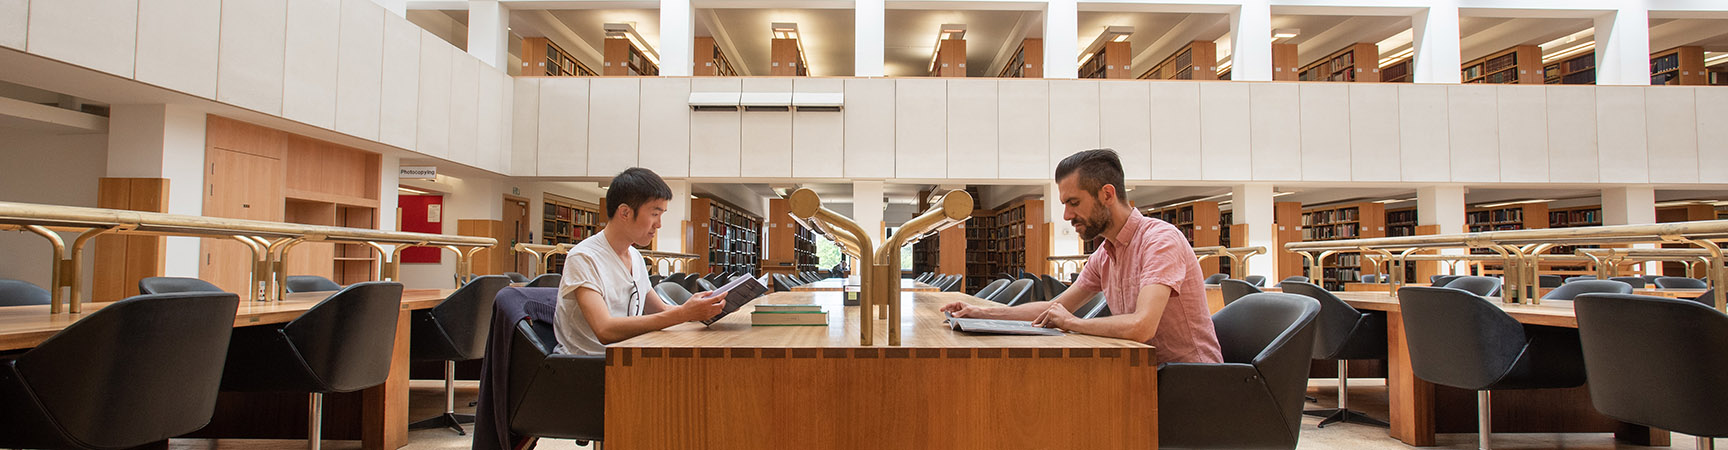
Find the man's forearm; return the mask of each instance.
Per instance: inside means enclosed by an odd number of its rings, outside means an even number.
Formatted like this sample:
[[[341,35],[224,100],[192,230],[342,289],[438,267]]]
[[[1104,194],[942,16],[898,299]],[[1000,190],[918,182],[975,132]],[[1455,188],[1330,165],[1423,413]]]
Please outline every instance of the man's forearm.
[[[1084,319],[1074,319],[1061,328],[1074,332],[1091,335],[1110,337],[1140,341],[1147,340],[1135,335],[1139,319],[1133,315],[1126,315]],[[1156,331],[1155,323],[1151,333]]]
[[[667,310],[658,313],[638,316],[616,317],[609,319],[603,331],[597,330],[597,337],[605,344],[611,344],[654,331],[660,330],[684,322],[672,314],[676,310]]]
[[[1052,303],[1048,301],[1039,301],[1008,307],[1004,307],[990,308],[982,310],[986,319],[1019,320],[1024,320],[1028,321],[1032,320],[1049,307]]]

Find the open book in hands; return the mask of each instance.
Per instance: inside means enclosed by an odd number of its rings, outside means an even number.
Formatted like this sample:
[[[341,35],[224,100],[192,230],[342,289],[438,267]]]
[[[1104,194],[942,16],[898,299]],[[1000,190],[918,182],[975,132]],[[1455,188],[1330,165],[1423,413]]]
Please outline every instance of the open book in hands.
[[[702,321],[706,325],[711,325],[755,299],[767,293],[766,283],[767,275],[765,274],[761,279],[744,276],[737,276],[725,285],[718,288],[711,292],[711,295],[725,297],[725,303],[720,313],[713,317]]]

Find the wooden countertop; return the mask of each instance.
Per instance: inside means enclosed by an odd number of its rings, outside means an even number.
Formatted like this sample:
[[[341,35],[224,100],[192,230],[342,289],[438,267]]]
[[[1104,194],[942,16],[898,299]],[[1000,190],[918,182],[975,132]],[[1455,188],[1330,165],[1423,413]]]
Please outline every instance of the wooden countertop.
[[[614,344],[609,347],[635,348],[859,348],[857,307],[842,307],[842,292],[783,292],[766,295],[710,326],[694,323],[681,324]],[[1150,348],[1145,344],[1126,340],[1069,333],[1063,336],[1017,336],[976,334],[953,331],[944,322],[939,307],[950,302],[961,301],[983,306],[1000,306],[992,302],[957,292],[902,292],[902,348]],[[820,304],[828,313],[829,326],[787,327],[752,327],[750,315],[756,303],[785,304]],[[886,320],[878,320],[874,340],[879,348],[887,342]]]
[[[843,290],[857,292],[861,286],[848,279],[830,278],[802,285],[794,286],[790,291],[799,292],[841,291]],[[935,287],[928,284],[910,279],[901,279],[901,291],[938,292]]]
[[[87,314],[99,310],[113,302],[83,304],[83,314],[49,314],[47,305],[0,307],[0,351],[23,349],[34,347]],[[239,304],[234,324],[237,327],[288,322],[298,317],[313,306],[332,295],[335,291],[287,294],[280,302],[255,302],[242,299]],[[403,294],[403,309],[414,310],[431,308],[441,303],[454,289],[406,289]]]
[[[1536,305],[1502,303],[1498,297],[1485,297],[1493,304],[1499,307],[1521,323],[1572,328],[1577,328],[1577,323],[1572,301],[1563,300],[1546,300]],[[1337,296],[1357,309],[1394,312],[1399,311],[1399,305],[1395,296],[1384,292],[1333,292]]]

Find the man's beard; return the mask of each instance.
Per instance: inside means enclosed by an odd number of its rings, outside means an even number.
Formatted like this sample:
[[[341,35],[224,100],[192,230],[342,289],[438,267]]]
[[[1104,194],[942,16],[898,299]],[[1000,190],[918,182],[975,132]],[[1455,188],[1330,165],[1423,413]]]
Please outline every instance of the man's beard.
[[[1075,219],[1073,223],[1076,229],[1080,231],[1080,236],[1083,241],[1091,241],[1099,237],[1110,225],[1110,215],[1106,212],[1102,212],[1090,217],[1083,217]]]

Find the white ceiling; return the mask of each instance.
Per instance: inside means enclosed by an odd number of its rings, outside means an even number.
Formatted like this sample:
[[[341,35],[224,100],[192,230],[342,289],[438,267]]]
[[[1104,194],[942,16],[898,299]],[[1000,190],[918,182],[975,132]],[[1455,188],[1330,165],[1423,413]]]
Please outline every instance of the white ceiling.
[[[1029,11],[937,10],[914,10],[892,9],[885,12],[885,69],[888,76],[925,76],[933,54],[939,29],[942,24],[966,24],[967,76],[979,77],[995,75],[999,67],[1019,45],[1023,38],[1042,36],[1042,12]]]
[[[1282,40],[1278,43],[1296,44],[1298,49],[1298,66],[1304,66],[1354,43],[1377,43],[1411,28],[1409,16],[1341,16],[1319,15],[1274,15],[1271,22],[1274,29],[1297,29],[1301,31],[1296,37]],[[1396,49],[1377,49],[1383,54]]]
[[[854,15],[851,9],[696,9],[695,14],[695,36],[712,36],[735,63],[745,66],[739,69],[753,75],[766,75],[770,73],[769,60],[772,22],[788,22],[798,24],[799,34],[811,76],[852,76],[854,63]]]

